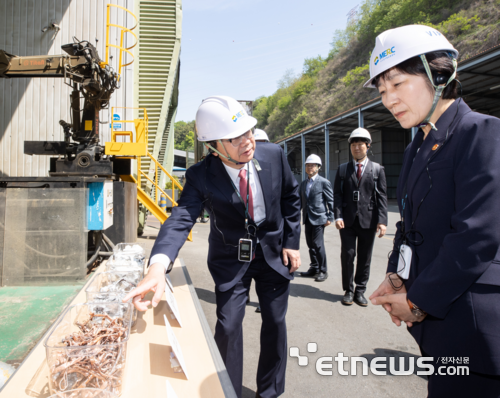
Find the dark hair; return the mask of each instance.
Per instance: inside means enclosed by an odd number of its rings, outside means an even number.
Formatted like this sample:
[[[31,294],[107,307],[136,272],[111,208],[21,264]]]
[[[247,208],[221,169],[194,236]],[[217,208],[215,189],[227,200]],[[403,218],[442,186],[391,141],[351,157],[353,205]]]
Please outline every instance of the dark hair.
[[[364,138],[356,137],[358,138],[354,138],[348,143],[350,144],[360,142],[366,143],[364,144],[368,145],[370,144],[368,140]]]
[[[392,70],[396,70],[406,74],[417,75],[422,75],[426,77],[426,80],[431,90],[435,90],[428,78],[421,57],[417,56],[407,60],[384,72],[375,77],[373,83],[377,88],[381,78],[385,79]],[[446,76],[447,81],[454,71],[452,59],[446,51],[437,51],[425,54],[431,70],[432,75],[441,74]],[[458,96],[458,88],[457,75],[454,80],[444,89],[442,96],[443,99],[456,99]]]
[[[209,145],[211,146],[216,149],[217,149],[217,140],[212,140],[214,141],[209,141],[205,143]],[[213,149],[209,148],[208,149],[209,153],[213,153],[214,152]]]

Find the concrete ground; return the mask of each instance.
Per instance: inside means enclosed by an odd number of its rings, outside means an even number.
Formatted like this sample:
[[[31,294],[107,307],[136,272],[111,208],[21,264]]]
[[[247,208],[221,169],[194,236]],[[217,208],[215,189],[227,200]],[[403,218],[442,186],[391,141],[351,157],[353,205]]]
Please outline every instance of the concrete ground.
[[[417,398],[426,396],[426,381],[424,377],[413,375],[408,376],[374,375],[361,375],[361,364],[358,364],[358,375],[341,376],[337,369],[337,363],[333,361],[333,376],[322,376],[317,373],[315,365],[318,358],[326,356],[334,357],[341,353],[345,356],[356,356],[371,359],[375,357],[395,357],[397,365],[400,358],[405,358],[407,370],[409,361],[416,360],[419,355],[419,348],[404,326],[396,328],[383,308],[369,304],[367,308],[356,305],[343,306],[340,301],[344,293],[341,284],[340,241],[339,234],[333,225],[325,229],[325,240],[329,278],[320,284],[312,279],[296,277],[291,284],[287,322],[289,347],[298,347],[301,355],[309,356],[309,365],[300,367],[297,358],[288,357],[285,394],[283,398],[321,398],[340,397],[351,398],[378,397]],[[179,255],[186,264],[210,327],[214,332],[216,321],[214,284],[206,264],[210,225],[198,223],[193,230],[194,242],[186,242]],[[261,317],[255,310],[258,305],[253,283],[250,303],[247,308],[244,324],[244,355],[243,398],[254,398],[256,389],[256,374],[259,352],[259,340]],[[395,230],[394,226],[399,217],[395,206],[390,206],[389,225],[386,237],[376,239],[367,294],[367,298],[378,286],[385,276],[388,253],[391,249]],[[144,235],[139,241],[147,249],[151,249],[158,231],[160,224],[150,217]],[[309,263],[308,249],[303,235],[300,248],[302,265],[299,271],[307,271]],[[317,353],[307,354],[307,343],[317,343]],[[343,366],[350,371],[350,361]]]

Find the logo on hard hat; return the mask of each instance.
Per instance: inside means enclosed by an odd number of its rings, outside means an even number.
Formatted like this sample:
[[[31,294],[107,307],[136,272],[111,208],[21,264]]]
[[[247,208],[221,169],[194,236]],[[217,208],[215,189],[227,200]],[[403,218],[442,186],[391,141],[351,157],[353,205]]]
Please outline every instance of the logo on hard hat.
[[[237,120],[245,115],[244,111],[241,111],[237,113],[237,114],[232,117],[233,122],[237,122]]]
[[[375,57],[374,62],[375,66],[376,65],[381,61],[384,61],[389,58],[395,55],[395,46],[392,47],[382,52],[379,56]]]

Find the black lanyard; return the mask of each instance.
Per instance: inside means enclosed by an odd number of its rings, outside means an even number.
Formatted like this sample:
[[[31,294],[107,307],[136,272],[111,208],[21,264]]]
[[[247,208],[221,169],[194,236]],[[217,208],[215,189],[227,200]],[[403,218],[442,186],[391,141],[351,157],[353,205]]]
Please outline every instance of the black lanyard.
[[[232,179],[230,179],[234,189],[240,200],[245,206],[245,228],[248,233],[248,226],[249,214],[248,210],[249,208],[249,190],[250,184],[249,186],[250,176],[250,162],[248,162],[247,165],[247,190],[246,201],[246,205],[242,198],[240,193],[236,187]]]

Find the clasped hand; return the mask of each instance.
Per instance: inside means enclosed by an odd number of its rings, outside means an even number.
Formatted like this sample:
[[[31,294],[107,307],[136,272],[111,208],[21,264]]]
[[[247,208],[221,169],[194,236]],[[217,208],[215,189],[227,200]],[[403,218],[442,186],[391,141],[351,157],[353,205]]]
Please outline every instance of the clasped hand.
[[[420,322],[424,320],[425,316],[417,317],[410,310],[407,299],[407,292],[403,283],[395,273],[388,273],[386,277],[379,287],[369,298],[374,305],[381,305],[389,314],[393,323],[400,327],[402,322],[406,323],[408,327],[412,327],[414,322]],[[400,289],[395,289],[400,287]]]

